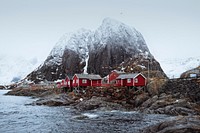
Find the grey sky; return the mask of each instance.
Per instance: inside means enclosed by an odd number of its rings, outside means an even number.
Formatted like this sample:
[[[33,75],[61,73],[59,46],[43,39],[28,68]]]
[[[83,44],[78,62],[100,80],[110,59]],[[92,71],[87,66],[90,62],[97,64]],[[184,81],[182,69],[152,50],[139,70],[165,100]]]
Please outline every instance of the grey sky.
[[[0,54],[10,54],[18,56],[25,56],[28,58],[37,57],[45,59],[55,44],[64,33],[76,31],[81,28],[92,29],[92,30],[97,28],[105,17],[109,17],[121,21],[130,26],[134,27],[142,33],[151,52],[157,59],[183,57],[199,56],[200,42],[199,44],[200,34],[200,0],[0,0]]]

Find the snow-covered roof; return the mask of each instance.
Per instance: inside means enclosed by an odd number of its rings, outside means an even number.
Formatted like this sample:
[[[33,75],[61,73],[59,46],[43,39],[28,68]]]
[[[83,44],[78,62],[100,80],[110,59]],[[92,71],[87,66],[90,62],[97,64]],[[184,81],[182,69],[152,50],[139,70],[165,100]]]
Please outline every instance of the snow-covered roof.
[[[118,76],[117,79],[129,79],[137,77],[139,75],[141,75],[145,78],[141,73],[136,73],[132,74],[123,74]]]
[[[102,79],[100,75],[88,74],[74,74],[77,75],[78,78],[85,79]]]

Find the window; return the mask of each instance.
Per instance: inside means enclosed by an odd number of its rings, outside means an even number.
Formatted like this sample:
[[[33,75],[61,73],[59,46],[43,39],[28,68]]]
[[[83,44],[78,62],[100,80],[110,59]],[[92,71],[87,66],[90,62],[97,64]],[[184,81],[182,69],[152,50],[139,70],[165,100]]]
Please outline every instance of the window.
[[[138,83],[138,78],[135,78],[135,83]]]
[[[131,79],[127,79],[127,83],[131,83]]]
[[[70,81],[68,81],[68,85],[70,85]]]
[[[83,78],[82,83],[87,83],[87,81],[88,80],[84,79]]]
[[[73,80],[73,85],[75,82],[75,80]]]
[[[76,81],[77,85],[78,83],[78,78]]]

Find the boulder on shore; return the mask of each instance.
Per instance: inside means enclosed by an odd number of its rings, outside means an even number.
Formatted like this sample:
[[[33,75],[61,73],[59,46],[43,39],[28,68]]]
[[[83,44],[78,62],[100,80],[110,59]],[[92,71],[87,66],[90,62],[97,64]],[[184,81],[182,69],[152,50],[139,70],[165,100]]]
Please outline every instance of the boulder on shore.
[[[199,112],[198,107],[199,107],[196,103],[190,102],[190,100],[186,98],[178,99],[174,97],[173,96],[168,94],[168,95],[164,93],[163,92],[160,96],[156,95],[154,97],[150,98],[143,103],[139,108],[140,111],[145,113],[156,114],[166,114],[175,116],[178,115],[182,115],[186,116],[191,115],[195,115],[199,114]]]
[[[76,109],[80,111],[91,110],[97,109],[102,110],[125,110],[125,108],[120,104],[112,102],[109,102],[109,98],[103,97],[98,97],[94,96],[90,99],[85,99],[73,107]]]
[[[198,116],[188,116],[182,117],[184,116],[180,116],[175,119],[162,122],[152,126],[148,127],[141,132],[144,133],[156,133],[154,132],[163,133],[200,133],[200,117]]]
[[[65,106],[70,105],[76,102],[72,99],[70,98],[69,97],[67,94],[56,94],[58,95],[53,94],[55,95],[50,95],[45,97],[38,100],[33,103],[35,105],[39,105],[54,106]]]

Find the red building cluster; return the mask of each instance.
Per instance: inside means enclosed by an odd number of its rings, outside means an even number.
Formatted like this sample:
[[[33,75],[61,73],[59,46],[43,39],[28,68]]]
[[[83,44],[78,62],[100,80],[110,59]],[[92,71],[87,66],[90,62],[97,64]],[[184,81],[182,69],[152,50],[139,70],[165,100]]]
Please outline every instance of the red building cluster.
[[[100,75],[90,74],[76,74],[73,76],[66,76],[66,78],[61,81],[58,87],[61,88],[75,88],[80,87],[78,88],[93,87],[107,87],[111,86],[122,87],[141,87],[146,86],[147,80],[145,76],[143,74],[139,73],[126,73],[114,70],[109,75],[102,79]]]

